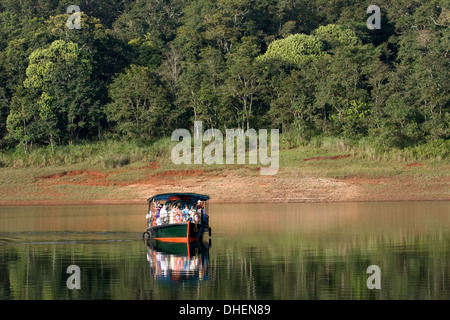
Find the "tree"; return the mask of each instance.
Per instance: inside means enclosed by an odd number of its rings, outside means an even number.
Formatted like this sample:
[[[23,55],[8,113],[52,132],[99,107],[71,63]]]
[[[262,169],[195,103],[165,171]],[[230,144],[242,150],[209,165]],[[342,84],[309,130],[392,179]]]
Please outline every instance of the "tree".
[[[405,147],[410,145],[416,143],[420,135],[420,131],[417,123],[418,117],[417,109],[410,105],[402,94],[393,94],[387,99],[384,114],[383,125],[380,130],[376,130],[379,134],[378,140],[387,147],[395,146],[396,147]]]
[[[116,20],[126,10],[128,6],[131,1],[125,0],[79,0],[75,1],[71,0],[55,0],[58,4],[58,10],[57,10],[59,14],[66,13],[67,8],[71,5],[75,4],[79,6],[82,12],[88,16],[94,17],[98,19],[104,27],[110,28]]]
[[[129,9],[125,12],[114,22],[113,27],[114,33],[121,39],[127,42],[131,40],[148,34],[150,40],[154,42],[157,46],[174,39],[177,28],[179,24],[179,20],[183,13],[182,9],[185,1],[175,0],[150,0],[148,1],[134,1],[129,5]]]
[[[157,136],[161,136],[169,130],[170,126],[169,120],[170,110],[170,106],[167,101],[165,90],[160,83],[156,74],[146,67],[132,65],[126,71],[115,78],[109,89],[109,94],[112,100],[105,108],[108,121],[115,124],[115,128],[122,136],[132,139],[148,140]]]
[[[0,86],[0,149],[2,149],[4,142],[4,136],[5,138],[7,132],[6,127],[6,122],[7,116],[9,112],[9,106],[8,101],[6,97],[6,91],[4,87]]]
[[[10,103],[10,110],[6,120],[6,127],[8,133],[6,137],[14,141],[23,146],[25,152],[27,152],[29,148],[32,148],[33,142],[39,141],[44,132],[43,131],[43,126],[41,126],[41,120],[39,116],[39,111],[33,103],[30,93],[26,91],[23,87],[19,87],[18,90],[13,97]]]
[[[361,41],[352,30],[344,27],[340,25],[332,24],[327,25],[319,27],[312,33],[323,42],[325,43],[325,50],[330,51],[338,47],[349,46],[355,46],[362,43]]]
[[[325,100],[321,103],[325,103],[331,106],[333,110],[330,115],[330,119],[333,123],[335,133],[342,133],[352,136],[363,134],[366,132],[366,125],[363,121],[370,113],[371,108],[366,79],[368,78],[367,67],[376,57],[370,47],[360,46],[341,48],[337,49],[330,62],[329,67],[329,73],[326,78],[321,80],[318,89],[324,91],[321,95]]]
[[[260,52],[256,38],[252,37],[243,37],[241,41],[228,55],[227,64],[226,79],[224,85],[227,90],[228,101],[236,110],[236,122],[241,129],[249,129],[254,116],[254,108],[263,87],[263,71],[262,64],[258,63],[256,59]]]
[[[280,59],[289,62],[294,66],[298,66],[304,62],[304,61],[324,54],[325,45],[320,39],[312,35],[298,34],[294,34],[282,39],[276,40],[270,44],[266,52],[258,58],[260,61],[264,61],[268,59]]]
[[[28,65],[28,59],[33,51],[39,48],[47,46],[56,39],[52,35],[45,31],[44,22],[43,18],[33,18],[21,21],[18,24],[18,30],[15,37],[9,39],[5,48],[3,62],[5,76],[8,80],[6,86],[11,99],[12,94],[16,91],[17,87],[22,86],[26,76],[25,72]]]
[[[163,59],[162,54],[162,48],[158,47],[154,42],[150,40],[149,34],[144,36],[131,40],[127,43],[131,46],[133,52],[133,56],[131,60],[131,64],[143,66],[148,67],[151,69],[156,69],[160,67]]]
[[[78,139],[90,140],[109,133],[118,133],[131,139],[156,137],[178,127],[189,127],[193,120],[201,120],[210,127],[278,127],[294,142],[306,141],[319,134],[342,135],[355,139],[362,137],[378,138],[388,147],[403,147],[433,140],[448,139],[450,135],[449,83],[450,10],[445,0],[380,0],[382,30],[369,30],[366,24],[368,3],[348,0],[251,0],[80,0],[77,4],[67,0],[0,0],[0,148],[12,147],[17,143],[28,149],[34,144],[69,143]],[[81,29],[69,29],[66,24],[70,15],[65,12],[72,3],[81,7]]]
[[[95,95],[95,89],[91,87],[90,80],[92,68],[89,54],[81,49],[75,43],[56,40],[48,48],[35,50],[30,56],[24,86],[32,96],[31,103],[39,115],[40,123],[45,129],[48,140],[53,149],[56,140],[70,142],[77,138],[82,130],[86,130],[96,125],[94,113],[96,102],[92,100]],[[9,131],[15,131],[14,121],[10,120]],[[12,110],[9,117],[14,120],[18,116]]]
[[[268,113],[273,124],[281,128],[283,135],[294,139],[296,144],[299,140],[307,141],[318,132],[317,125],[317,118],[320,116],[315,104],[315,72],[310,63],[305,65],[299,70],[293,70],[289,73],[277,77],[278,79],[272,81],[272,86],[274,91],[274,95],[270,103],[270,110]]]
[[[97,98],[101,104],[106,104],[109,98],[106,96],[108,86],[111,82],[115,74],[122,72],[129,64],[131,60],[133,51],[129,45],[120,41],[112,35],[111,31],[107,30],[100,22],[99,18],[91,17],[81,12],[81,29],[72,29],[67,28],[66,24],[69,14],[63,14],[52,17],[45,22],[45,28],[42,33],[51,35],[52,40],[61,40],[76,43],[80,49],[89,53],[91,57],[93,70],[91,71],[92,86],[99,88]]]
[[[225,61],[219,49],[208,47],[201,50],[198,62],[185,61],[183,65],[183,72],[180,79],[180,88],[177,103],[177,108],[182,119],[185,114],[185,125],[190,125],[194,121],[203,121],[208,124],[212,128],[216,128],[224,124],[223,119],[224,115],[220,113],[220,102],[221,92],[223,88],[223,75],[225,68]]]
[[[395,18],[395,26],[399,35],[396,40],[396,59],[392,64],[394,69],[388,75],[387,82],[383,89],[383,93],[386,106],[379,114],[382,121],[382,128],[393,135],[397,139],[391,139],[393,145],[400,146],[405,146],[431,139],[448,138],[450,134],[449,125],[449,71],[448,48],[450,44],[450,37],[448,11],[442,1],[435,0],[425,3],[415,1],[405,8],[400,7],[401,3],[391,2],[390,6],[399,10],[399,16]],[[394,106],[399,110],[394,110]]]
[[[34,18],[39,17],[47,17],[51,15],[56,13],[57,6],[60,0],[23,0],[19,1],[11,0],[2,0],[1,6],[4,7],[4,10],[10,13],[18,16],[25,20]]]

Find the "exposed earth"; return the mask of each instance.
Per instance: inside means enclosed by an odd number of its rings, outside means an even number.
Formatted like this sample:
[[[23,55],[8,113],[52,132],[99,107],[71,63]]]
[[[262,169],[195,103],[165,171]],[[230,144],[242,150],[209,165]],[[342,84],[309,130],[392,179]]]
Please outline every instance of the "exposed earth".
[[[390,201],[433,200],[450,200],[450,179],[446,176],[418,179],[413,175],[397,175],[373,178],[365,176],[357,176],[334,178],[306,175],[292,168],[287,168],[272,176],[263,176],[259,174],[259,168],[241,167],[238,172],[234,170],[200,169],[178,170],[160,170],[159,165],[156,161],[139,168],[127,169],[121,168],[113,169],[102,172],[93,170],[63,171],[55,174],[38,176],[33,181],[34,195],[30,198],[21,200],[1,199],[0,205],[77,204],[87,204],[100,203],[105,204],[144,203],[149,196],[159,193],[172,192],[186,192],[205,193],[211,196],[211,202],[327,202],[350,201]],[[338,160],[348,156],[338,156],[336,157],[317,157],[303,160],[305,161]],[[400,170],[404,172],[425,165],[420,163],[408,163]],[[89,196],[73,194],[82,189]]]

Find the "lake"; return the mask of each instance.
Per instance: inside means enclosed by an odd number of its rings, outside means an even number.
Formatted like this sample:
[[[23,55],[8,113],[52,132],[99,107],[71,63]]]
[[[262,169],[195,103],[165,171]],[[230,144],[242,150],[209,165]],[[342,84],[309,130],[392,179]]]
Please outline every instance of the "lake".
[[[12,207],[0,207],[0,300],[47,299],[62,300],[71,299],[134,300],[177,299],[289,300],[346,299],[450,299],[450,202],[434,202],[323,203],[241,204],[209,204],[212,238],[206,234],[203,242],[191,244],[169,245],[143,241],[142,234],[146,225],[146,205],[34,206]],[[67,282],[72,273],[67,273],[67,268],[73,265],[79,267],[79,289],[68,289]],[[373,283],[378,282],[380,289],[369,288],[367,281],[373,274],[366,269],[373,264],[379,268],[378,277]]]

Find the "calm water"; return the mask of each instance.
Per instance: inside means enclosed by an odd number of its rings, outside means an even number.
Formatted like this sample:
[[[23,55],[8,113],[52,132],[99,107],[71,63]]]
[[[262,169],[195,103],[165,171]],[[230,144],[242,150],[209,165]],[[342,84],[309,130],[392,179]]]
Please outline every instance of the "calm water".
[[[403,202],[397,203],[268,204],[210,204],[210,217],[212,232],[211,242],[206,234],[205,242],[188,247],[184,245],[163,247],[142,241],[142,233],[145,227],[146,206],[76,206],[0,207],[0,299],[239,299],[450,299],[450,202]],[[370,265],[379,265],[381,289],[368,289],[366,282],[369,275],[365,272]],[[69,265],[77,265],[80,269],[80,289],[68,290],[66,283],[70,275],[66,272]]]

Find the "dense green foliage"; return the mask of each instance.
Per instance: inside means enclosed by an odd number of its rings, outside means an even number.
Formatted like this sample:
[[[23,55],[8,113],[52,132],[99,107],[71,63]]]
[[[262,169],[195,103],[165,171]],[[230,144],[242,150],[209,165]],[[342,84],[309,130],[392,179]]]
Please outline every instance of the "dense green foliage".
[[[449,87],[450,8],[447,1],[387,0],[378,1],[381,11],[381,29],[369,30],[366,25],[368,1],[330,0],[301,1],[269,0],[163,0],[79,0],[77,4],[81,9],[81,29],[69,29],[66,23],[70,15],[66,11],[72,0],[0,0],[0,149],[4,151],[19,148],[25,151],[44,145],[51,146],[120,138],[150,142],[168,136],[176,128],[192,128],[194,119],[204,121],[204,127],[225,128],[279,128],[289,147],[306,143],[317,137],[336,137],[367,142],[384,150],[420,147],[427,144],[447,148],[450,134]]]

